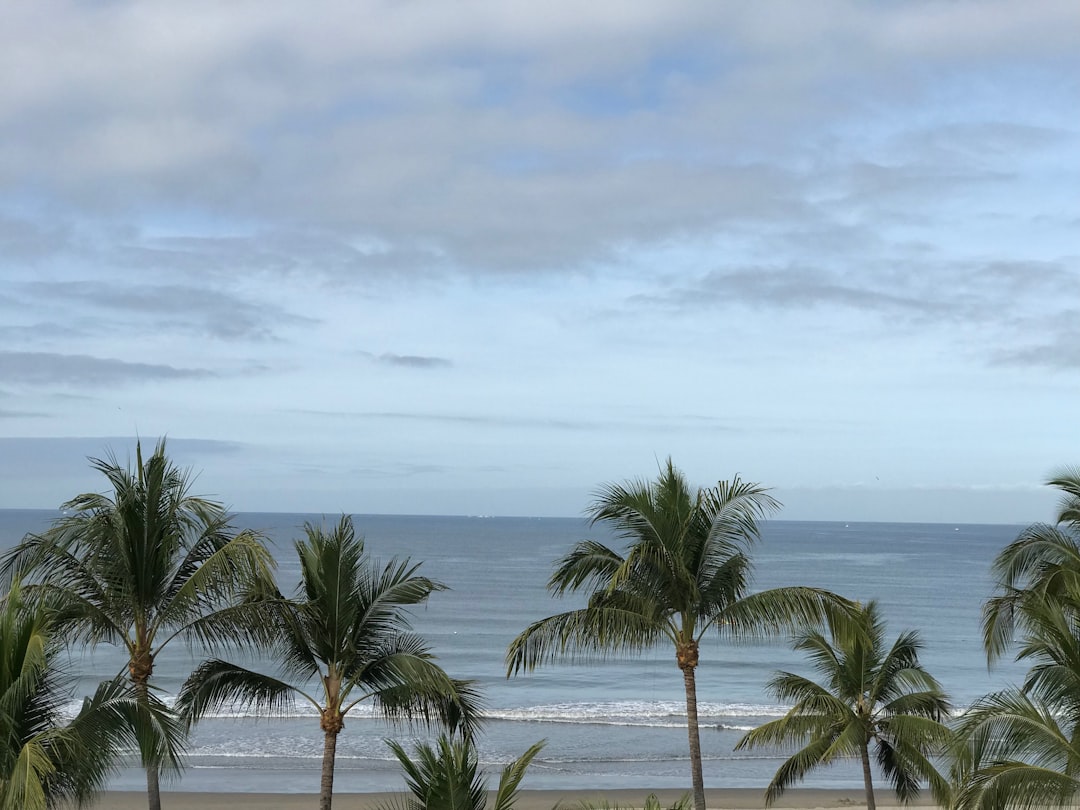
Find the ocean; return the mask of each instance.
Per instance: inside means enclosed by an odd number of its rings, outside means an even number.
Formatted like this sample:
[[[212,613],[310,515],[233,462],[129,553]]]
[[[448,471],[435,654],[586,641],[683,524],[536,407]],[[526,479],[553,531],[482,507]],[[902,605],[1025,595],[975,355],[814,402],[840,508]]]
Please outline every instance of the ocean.
[[[581,538],[615,541],[577,519],[357,515],[353,521],[375,558],[412,557],[423,573],[449,586],[415,612],[415,623],[452,676],[476,680],[486,698],[488,718],[479,742],[482,763],[494,770],[542,738],[546,745],[529,770],[522,787],[537,789],[690,787],[683,687],[672,649],[664,645],[634,658],[547,666],[507,679],[504,657],[508,642],[532,621],[578,605],[571,599],[552,600],[545,587],[553,562]],[[980,634],[981,606],[991,590],[989,570],[993,557],[1018,534],[1019,526],[801,522],[770,520],[755,551],[754,590],[793,584],[823,587],[855,600],[879,600],[892,638],[905,629],[919,629],[925,642],[921,659],[961,709],[981,694],[1021,680],[1025,668],[1009,660],[988,669]],[[785,712],[764,691],[768,679],[779,669],[813,675],[806,662],[788,648],[788,639],[736,643],[710,636],[702,643],[698,695],[706,787],[764,787],[783,758],[767,752],[733,752],[733,746],[745,731]],[[291,717],[267,719],[234,712],[204,719],[192,735],[184,773],[166,789],[201,791],[318,792],[323,737],[314,710],[301,707]],[[385,741],[423,739],[423,730],[389,727],[361,706],[348,716],[338,744],[336,792],[402,790],[405,783]],[[262,530],[272,541],[283,591],[290,592],[299,575],[292,540],[302,535],[303,522],[324,520],[322,515],[241,512],[235,525]],[[124,665],[114,650],[73,651],[71,666],[79,675],[73,707],[101,680],[115,675]],[[172,696],[200,658],[178,643],[157,659],[155,681],[164,694]],[[0,550],[12,547],[26,532],[42,530],[58,513],[39,510],[0,510]],[[857,763],[842,763],[811,775],[805,787],[848,788],[862,785]],[[146,784],[140,770],[126,767],[111,781],[112,790],[143,790]]]

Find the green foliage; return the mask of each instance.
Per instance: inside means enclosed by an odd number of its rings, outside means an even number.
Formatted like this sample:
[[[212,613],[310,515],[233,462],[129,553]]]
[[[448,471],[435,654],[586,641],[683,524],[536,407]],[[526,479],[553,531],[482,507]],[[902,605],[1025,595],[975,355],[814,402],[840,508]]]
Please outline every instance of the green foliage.
[[[388,745],[400,763],[405,774],[407,788],[410,795],[384,806],[383,810],[486,810],[488,802],[487,784],[479,767],[477,752],[473,741],[468,738],[454,738],[442,733],[434,745],[417,743],[413,757],[397,742],[388,741]],[[517,797],[520,783],[528,766],[544,745],[543,740],[533,745],[519,758],[504,766],[492,802],[492,810],[511,810]]]
[[[731,637],[777,633],[796,624],[819,622],[836,596],[814,588],[781,588],[749,595],[752,568],[750,548],[760,535],[759,522],[779,505],[763,488],[736,478],[710,489],[693,490],[669,460],[657,481],[604,486],[589,511],[591,523],[605,525],[627,544],[625,554],[590,539],[579,543],[557,563],[548,587],[555,596],[584,590],[589,596],[588,606],[537,621],[515,639],[507,652],[508,674],[530,670],[544,662],[578,654],[595,657],[639,651],[666,640],[676,644],[700,641],[708,632]]]
[[[1016,658],[1032,665],[1021,687],[1008,689],[982,697],[960,719],[953,777],[958,786],[956,807],[962,810],[975,809],[1074,807],[1080,796],[1080,470],[1065,471],[1049,482],[1063,493],[1056,525],[1032,524],[998,555],[994,563],[996,591],[984,607],[984,641],[989,659],[993,662],[1019,641]]]
[[[955,778],[961,784],[960,805],[964,807],[1023,807],[1072,805],[1080,787],[1080,750],[1075,743],[1080,715],[1080,644],[1077,631],[1080,624],[1080,538],[1077,533],[1080,477],[1062,476],[1052,482],[1065,493],[1057,525],[1035,524],[1027,529],[995,559],[997,590],[984,609],[984,640],[991,660],[1003,654],[1017,636],[1021,642],[1017,657],[1033,664],[1022,688],[1008,690],[983,697],[964,717],[960,728],[965,744],[956,757]]]
[[[344,515],[332,530],[310,524],[305,526],[306,538],[294,544],[301,564],[301,579],[293,599],[279,601],[275,639],[267,648],[273,659],[281,663],[276,677],[215,658],[199,666],[184,687],[176,705],[190,724],[214,708],[236,703],[272,713],[284,711],[299,697],[319,711],[323,730],[334,737],[343,726],[345,716],[359,703],[369,701],[384,718],[459,728],[469,735],[480,725],[480,699],[470,683],[449,677],[437,663],[425,641],[412,632],[409,609],[422,603],[443,585],[418,574],[418,565],[394,559],[382,567],[366,553],[363,540],[355,534],[351,518]],[[324,776],[332,787],[333,759],[330,753],[324,764]]]
[[[794,744],[802,746],[780,766],[764,795],[769,806],[792,784],[801,781],[814,768],[827,765],[839,758],[857,758],[868,764],[868,746],[876,748],[876,762],[890,781],[898,799],[906,803],[918,796],[921,781],[928,782],[935,799],[944,805],[949,799],[949,786],[933,766],[932,757],[945,751],[951,738],[948,727],[942,722],[949,712],[949,704],[937,681],[918,663],[920,641],[916,632],[904,632],[890,645],[886,644],[885,627],[874,601],[863,607],[829,615],[829,636],[815,629],[799,635],[794,648],[806,653],[821,683],[787,671],[776,674],[768,689],[777,700],[795,704],[785,716],[745,734],[736,749],[764,747],[778,749]],[[873,785],[866,770],[868,802],[872,800]]]
[[[602,486],[589,512],[592,524],[607,526],[626,546],[622,553],[594,540],[582,541],[557,563],[548,588],[555,596],[584,591],[588,596],[587,606],[536,621],[511,642],[507,654],[508,675],[528,671],[545,662],[575,656],[598,659],[611,655],[637,652],[663,642],[673,644],[686,687],[695,807],[704,810],[694,679],[699,643],[709,632],[727,638],[775,634],[791,627],[821,621],[831,606],[843,603],[837,596],[819,589],[796,587],[750,593],[752,545],[760,538],[760,521],[780,506],[763,487],[737,478],[708,489],[692,489],[669,458],[656,481],[640,481]]]
[[[70,679],[58,664],[62,646],[55,632],[55,612],[50,604],[26,599],[22,589],[16,582],[0,604],[0,810],[43,810],[62,801],[82,803],[91,800],[110,774],[121,750],[137,745],[137,730],[153,724],[168,726],[173,721],[164,706],[155,701],[144,713],[131,684],[119,679],[102,683],[71,721],[63,724],[60,710],[71,694]]]
[[[83,493],[62,506],[66,514],[41,535],[29,535],[5,557],[2,568],[5,577],[24,577],[51,601],[59,625],[68,641],[93,644],[106,641],[126,650],[129,660],[128,672],[142,706],[139,726],[133,729],[143,763],[147,768],[151,807],[158,807],[157,769],[178,769],[183,727],[158,717],[162,708],[154,699],[151,685],[154,661],[163,648],[178,637],[208,648],[267,641],[272,628],[265,609],[266,597],[273,593],[273,561],[259,534],[232,529],[229,516],[218,503],[190,495],[190,476],[167,459],[163,440],[144,463],[140,444],[134,470],[121,465],[115,458],[92,460],[92,466],[106,478],[112,494]]]

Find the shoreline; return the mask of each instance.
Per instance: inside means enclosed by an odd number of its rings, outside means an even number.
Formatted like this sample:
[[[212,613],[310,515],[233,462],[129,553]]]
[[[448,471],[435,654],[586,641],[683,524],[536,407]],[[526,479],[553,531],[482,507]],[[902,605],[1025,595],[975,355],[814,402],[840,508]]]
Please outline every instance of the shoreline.
[[[307,810],[317,805],[318,795],[311,793],[224,793],[162,791],[163,810],[212,810],[219,807],[234,810]],[[562,790],[521,790],[515,803],[515,810],[553,810],[558,804],[573,805],[580,801],[607,802],[612,806],[641,808],[649,793],[655,793],[665,809],[687,792],[676,789],[628,789],[598,790],[581,788]],[[857,808],[866,806],[862,789],[831,789],[797,788],[786,791],[772,807],[802,810],[827,810],[831,808]],[[759,810],[764,807],[763,789],[745,788],[706,788],[707,807],[713,810]],[[374,792],[370,793],[334,793],[334,810],[372,810],[399,796],[401,792]],[[141,810],[147,806],[145,793],[140,791],[106,791],[90,806],[102,810]],[[902,806],[888,791],[878,791],[878,808],[898,808]],[[906,807],[936,807],[931,797],[925,793]]]

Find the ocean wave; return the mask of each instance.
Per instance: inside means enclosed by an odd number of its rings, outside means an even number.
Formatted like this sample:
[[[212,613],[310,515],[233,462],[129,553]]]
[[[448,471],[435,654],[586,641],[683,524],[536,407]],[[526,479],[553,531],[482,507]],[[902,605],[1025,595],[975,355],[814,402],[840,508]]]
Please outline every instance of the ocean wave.
[[[685,704],[677,701],[604,701],[600,702],[569,702],[493,708],[482,713],[486,719],[496,721],[538,723],[589,724],[616,726],[686,727]],[[744,720],[766,721],[784,715],[789,707],[771,704],[729,703],[698,703],[699,724],[703,727],[715,727],[725,730],[746,731],[757,726]],[[316,718],[319,712],[309,704],[299,702],[272,716],[241,703],[230,705],[204,715],[206,719],[266,720]],[[371,704],[360,704],[350,711],[349,718],[355,720],[380,720]],[[82,706],[81,701],[71,701],[62,710],[67,718],[74,717]]]
[[[513,721],[562,723],[588,723],[610,725],[685,726],[687,714],[683,703],[672,701],[615,701],[611,702],[583,702],[546,704],[522,707],[512,707],[489,710],[486,715],[489,719]],[[714,725],[739,729],[742,724],[734,725],[721,721],[737,718],[767,718],[780,717],[787,711],[787,707],[777,705],[737,703],[729,704],[702,703],[697,706],[700,725]]]

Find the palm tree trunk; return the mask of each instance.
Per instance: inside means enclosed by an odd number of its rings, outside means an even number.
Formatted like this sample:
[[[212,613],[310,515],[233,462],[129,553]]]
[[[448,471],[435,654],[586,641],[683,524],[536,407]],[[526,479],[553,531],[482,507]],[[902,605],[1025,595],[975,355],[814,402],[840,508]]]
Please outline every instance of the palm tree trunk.
[[[324,748],[320,792],[320,810],[331,810],[333,791],[333,786],[338,730],[327,730],[324,735]]]
[[[861,758],[867,806],[867,810],[876,810],[871,768],[869,756],[868,745],[864,742],[861,749]]]
[[[135,687],[136,697],[139,703],[145,706],[149,704],[149,691],[148,682],[153,666],[152,658],[141,655],[137,661],[134,657],[129,665],[129,673]],[[161,810],[161,801],[159,781],[159,766],[157,762],[143,762],[146,772],[148,804],[149,810]]]
[[[147,787],[149,810],[161,810],[161,802],[159,782],[159,771],[156,765],[151,764],[146,766]]]
[[[705,810],[705,801],[699,728],[697,707],[695,669],[693,666],[683,666],[682,670],[684,679],[688,725],[689,747],[695,810]]]

